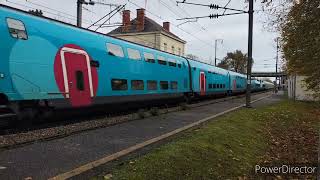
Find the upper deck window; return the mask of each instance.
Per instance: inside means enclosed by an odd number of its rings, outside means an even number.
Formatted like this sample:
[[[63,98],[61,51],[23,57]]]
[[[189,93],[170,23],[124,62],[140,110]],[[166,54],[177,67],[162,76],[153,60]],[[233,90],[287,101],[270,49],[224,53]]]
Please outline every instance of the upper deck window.
[[[24,26],[23,22],[15,19],[7,18],[7,24],[9,29],[9,33],[10,33],[12,37],[19,39],[27,40],[28,38],[26,31],[25,24]]]
[[[171,59],[167,60],[169,61],[169,66],[176,67],[177,65],[175,61],[176,60]]]
[[[160,56],[158,56],[158,63],[162,65],[167,65],[167,62],[166,62],[164,57]]]
[[[121,46],[109,43],[107,43],[107,48],[108,54],[113,56],[124,57],[124,53],[122,48]]]
[[[141,56],[139,51],[135,49],[128,48],[128,50],[127,48],[129,58],[135,60],[141,60]]]
[[[149,53],[144,53],[144,57],[146,62],[155,63],[155,59],[153,54]]]

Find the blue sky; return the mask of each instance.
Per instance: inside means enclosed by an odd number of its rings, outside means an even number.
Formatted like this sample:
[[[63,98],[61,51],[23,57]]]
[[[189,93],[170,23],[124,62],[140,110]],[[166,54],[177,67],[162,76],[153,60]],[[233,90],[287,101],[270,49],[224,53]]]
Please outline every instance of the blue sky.
[[[186,21],[175,20],[182,17],[206,16],[212,13],[222,13],[222,11],[212,10],[206,7],[202,7],[183,4],[177,6],[175,0],[95,0],[99,2],[119,4],[127,4],[126,9],[131,9],[131,18],[136,18],[136,8],[147,7],[146,15],[160,24],[165,21],[171,22],[171,31],[183,39],[187,41],[186,50],[186,54],[193,54],[198,56],[204,61],[210,63],[214,55],[214,39],[223,39],[223,43],[218,43],[217,57],[221,59],[225,56],[227,52],[234,51],[238,49],[247,53],[248,21],[248,14],[222,17],[218,19],[200,19],[196,22],[190,22],[180,25]],[[274,39],[279,35],[275,32],[269,32],[264,29],[263,24],[265,17],[261,10],[261,3],[256,3],[254,8],[256,11],[254,18],[253,56],[255,63],[253,67],[253,71],[275,71],[276,44]],[[76,24],[76,0],[56,0],[52,1],[46,0],[0,0],[1,3],[21,9],[28,10],[34,8],[43,9],[44,15],[53,18],[70,23]],[[110,11],[111,7],[97,4],[93,6],[84,6],[83,15],[83,27],[87,27],[101,17]],[[239,9],[247,10],[247,3],[243,0],[232,0],[228,7]],[[188,0],[188,2],[194,2],[206,4],[213,2],[223,7],[229,0],[212,1],[202,0]],[[117,13],[111,20],[110,23],[121,23],[121,14]],[[100,29],[100,32],[107,33],[116,27]]]

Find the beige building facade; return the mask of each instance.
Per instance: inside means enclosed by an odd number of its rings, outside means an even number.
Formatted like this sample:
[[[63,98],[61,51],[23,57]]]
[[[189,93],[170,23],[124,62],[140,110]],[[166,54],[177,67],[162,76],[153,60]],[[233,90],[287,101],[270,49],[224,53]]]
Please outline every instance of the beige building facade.
[[[305,101],[319,101],[320,99],[314,99],[313,94],[313,92],[307,89],[305,85],[304,79],[307,77],[303,76],[295,75],[290,75],[288,78],[287,82],[288,86],[288,97],[291,99]]]
[[[131,21],[130,18],[130,11],[128,10],[123,11],[123,25],[112,31],[108,34],[115,37],[136,43],[153,48],[157,49],[177,55],[184,56],[185,52],[185,46],[186,42],[177,36],[170,32],[170,22],[164,22],[162,26],[158,24],[154,21],[147,17],[145,15],[144,9],[137,9],[137,18]]]

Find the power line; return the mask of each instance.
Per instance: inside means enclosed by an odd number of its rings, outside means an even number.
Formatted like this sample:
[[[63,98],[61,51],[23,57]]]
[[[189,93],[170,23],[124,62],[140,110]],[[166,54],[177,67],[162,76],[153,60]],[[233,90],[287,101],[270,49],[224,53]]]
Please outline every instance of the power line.
[[[24,1],[26,2],[35,6],[36,6],[50,10],[61,14],[57,14],[44,10],[42,11],[52,15],[60,16],[66,18],[70,20],[75,20],[77,19],[76,16],[61,11],[48,7],[44,5],[33,2],[29,1]],[[6,2],[20,6],[27,8],[35,9],[37,8],[29,6],[19,3],[8,0],[6,0]],[[92,21],[88,20],[84,20],[88,23],[92,23]],[[60,15],[62,14],[66,15],[64,16]]]
[[[181,7],[177,5],[177,7],[189,17],[191,17],[191,16],[186,10]],[[201,29],[206,31],[207,32],[209,31],[202,25],[197,21],[195,21],[201,28]],[[169,1],[174,3],[174,5],[176,5],[174,0]]]
[[[190,35],[196,39],[209,46],[210,47],[212,47],[212,45],[202,40],[193,34],[187,31],[186,31],[178,26],[172,23],[175,27],[186,33]],[[146,10],[148,12],[152,15],[164,21],[165,21],[162,17],[155,14],[150,11]],[[140,6],[130,0],[128,0],[128,2],[140,8],[144,8]]]

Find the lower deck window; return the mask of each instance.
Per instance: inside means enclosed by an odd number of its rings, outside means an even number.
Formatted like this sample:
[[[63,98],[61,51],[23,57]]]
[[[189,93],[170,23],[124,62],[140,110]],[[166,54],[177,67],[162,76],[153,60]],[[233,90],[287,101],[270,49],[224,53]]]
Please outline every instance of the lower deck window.
[[[112,90],[126,90],[128,89],[127,80],[125,79],[112,79],[111,83],[112,87]]]
[[[171,85],[170,83],[171,89],[175,90],[178,89],[178,82],[176,81],[171,81]]]
[[[209,84],[209,89],[212,89],[212,84]]]
[[[151,80],[147,81],[147,86],[148,90],[157,90],[158,89],[157,85],[157,81],[156,81]]]
[[[163,90],[168,90],[169,86],[168,85],[168,81],[160,81],[160,88]]]
[[[131,82],[131,86],[132,90],[144,90],[144,84],[143,80],[132,80]]]
[[[214,85],[213,83],[212,88],[216,89],[217,87],[215,83]]]

